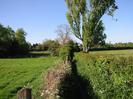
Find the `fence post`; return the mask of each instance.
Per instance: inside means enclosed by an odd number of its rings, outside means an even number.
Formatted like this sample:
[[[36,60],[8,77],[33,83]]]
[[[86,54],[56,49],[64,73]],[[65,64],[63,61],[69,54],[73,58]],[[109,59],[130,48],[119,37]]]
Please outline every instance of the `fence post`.
[[[23,88],[17,92],[17,99],[32,99],[32,94],[31,93],[32,89],[30,88]]]

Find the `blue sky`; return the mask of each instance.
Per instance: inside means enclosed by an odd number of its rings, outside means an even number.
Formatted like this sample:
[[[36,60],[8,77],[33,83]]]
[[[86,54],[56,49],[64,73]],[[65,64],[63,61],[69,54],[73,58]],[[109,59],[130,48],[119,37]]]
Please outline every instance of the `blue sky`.
[[[37,43],[41,42],[45,39],[54,39],[56,38],[56,34],[55,31],[57,26],[61,24],[68,24],[67,20],[66,19],[66,15],[67,8],[64,0],[0,0],[0,23],[4,25],[5,26],[9,25],[11,27],[15,30],[18,28],[23,28],[28,34],[26,38],[27,40],[28,41],[32,43]],[[114,18],[116,18],[118,19],[117,23],[112,17],[105,15],[103,16],[103,20],[105,28],[105,32],[107,35],[107,40],[105,41],[114,43],[117,42],[133,42],[133,28],[132,30],[133,22],[133,12],[132,14],[133,8],[133,0],[116,0],[119,8],[115,13]]]

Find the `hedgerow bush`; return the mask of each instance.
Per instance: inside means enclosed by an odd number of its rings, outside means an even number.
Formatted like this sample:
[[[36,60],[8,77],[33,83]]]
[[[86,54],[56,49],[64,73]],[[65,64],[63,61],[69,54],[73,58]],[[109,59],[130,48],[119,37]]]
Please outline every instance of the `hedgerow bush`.
[[[89,79],[90,82],[96,95],[100,98],[98,99],[133,99],[133,57],[114,57],[100,56],[97,57],[93,56],[87,56],[83,57],[81,55],[77,57],[78,61],[79,59],[78,64],[77,62],[79,72],[88,79]],[[82,57],[82,58],[81,61],[79,57]]]
[[[70,74],[71,68],[70,69],[70,65],[69,63],[65,63],[64,65],[64,63],[61,59],[56,65],[55,67],[50,69],[44,79],[45,83],[44,81],[44,88],[42,92],[42,97],[43,95],[44,99],[61,99],[59,94],[60,88],[61,85],[63,80],[64,80],[64,77],[68,74]]]
[[[69,41],[69,42],[60,48],[59,56],[64,60],[67,60],[72,61],[74,54],[74,45],[73,41]]]
[[[46,47],[47,45],[47,50],[50,51],[51,55],[54,56],[58,56],[59,54],[59,50],[60,46],[58,42],[53,40],[48,40],[43,43],[43,47]]]

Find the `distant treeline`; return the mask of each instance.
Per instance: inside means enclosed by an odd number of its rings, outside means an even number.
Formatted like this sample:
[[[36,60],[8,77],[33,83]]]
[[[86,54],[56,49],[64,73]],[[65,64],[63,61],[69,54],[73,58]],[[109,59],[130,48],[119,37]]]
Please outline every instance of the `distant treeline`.
[[[48,51],[53,55],[54,55],[58,56],[59,54],[59,52],[60,48],[64,45],[58,44],[60,43],[56,40],[46,40],[42,43],[38,43],[31,45],[30,50],[33,51]],[[71,40],[68,42],[72,43],[74,49],[72,49],[76,52],[80,51],[80,45],[79,47],[78,43],[75,42]]]
[[[4,26],[0,24],[0,57],[3,57],[17,55],[24,54],[28,53],[29,49],[29,45],[26,41],[25,37],[26,35],[25,31],[21,28],[16,30],[16,32],[10,27],[9,26],[5,27]]]
[[[114,50],[129,49],[133,49],[133,43],[131,42],[127,42],[129,43],[117,43],[113,44],[109,43],[105,43],[104,45],[94,45],[90,50],[94,51],[97,50]],[[54,40],[47,40],[42,43],[38,43],[34,44],[30,47],[31,49],[29,50],[34,51],[46,51],[54,49],[59,48],[59,46],[60,46],[58,42]],[[74,46],[76,53],[78,51],[82,51],[82,44],[74,43],[75,48]]]
[[[29,51],[48,51],[53,55],[59,55],[59,51],[61,47],[66,43],[64,41],[64,44],[60,43],[60,39],[61,39],[62,42],[63,40],[63,38],[61,38],[57,40],[46,40],[42,43],[31,44],[27,42],[25,36],[26,38],[26,33],[22,28],[18,29],[15,31],[10,27],[9,26],[5,27],[4,26],[0,24],[0,57],[14,56],[19,55],[17,56],[24,55],[25,55],[29,53]],[[117,43],[113,44],[109,43],[99,44],[99,42],[96,46],[96,44],[91,47],[90,50],[112,50],[129,49],[133,49],[133,43],[131,42],[127,42],[129,43]],[[68,41],[70,40],[73,44],[74,51],[76,52],[81,51],[83,47],[82,48],[82,44],[77,44],[79,43],[74,42],[70,39],[68,39]]]
[[[126,43],[114,43],[116,44],[106,43],[106,44],[101,46],[97,45],[91,48],[91,50],[95,50],[93,51],[98,50],[120,50],[129,49],[133,49],[133,43],[132,42],[128,42]]]

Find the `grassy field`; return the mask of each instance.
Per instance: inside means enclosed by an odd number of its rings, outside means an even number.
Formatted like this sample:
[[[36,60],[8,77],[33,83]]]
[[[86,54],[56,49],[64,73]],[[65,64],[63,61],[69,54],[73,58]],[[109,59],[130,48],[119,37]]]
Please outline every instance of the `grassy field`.
[[[48,56],[46,57],[26,58],[8,59],[0,59],[0,99],[16,99],[16,96],[15,96],[18,89],[20,89],[25,86],[31,87],[32,88],[32,92],[34,97],[38,97],[40,94],[40,90],[42,86],[43,77],[47,70],[53,66],[55,65],[58,60],[58,58],[56,57],[52,57]]]
[[[133,49],[128,49],[130,50],[116,50],[102,51],[91,51],[90,54],[93,55],[111,55],[115,56],[113,55],[118,56],[133,56]]]
[[[133,99],[133,50],[116,50],[114,51],[93,51],[88,54],[80,52],[75,54],[75,58],[77,62],[76,64],[77,64],[78,73],[87,79],[91,86],[89,86],[93,89],[93,93],[95,93],[95,96],[99,98],[100,99]]]
[[[77,61],[77,66],[79,74],[85,77],[91,82],[92,86],[92,87],[97,95],[103,98],[105,98],[106,97],[99,93],[104,91],[102,90],[106,90],[106,92],[110,92],[115,90],[114,89],[120,89],[116,92],[113,93],[118,93],[122,94],[125,93],[129,93],[125,95],[130,96],[130,92],[133,93],[132,89],[128,89],[133,87],[132,83],[129,87],[123,82],[128,82],[133,81],[133,72],[132,74],[133,68],[133,57],[133,50],[114,50],[110,51],[92,51],[88,54],[80,52],[75,54],[75,58]],[[53,57],[49,56],[49,54],[41,52],[33,52],[31,53],[34,55],[30,56],[35,58],[20,58],[0,59],[0,99],[16,99],[16,92],[20,89],[25,86],[31,87],[32,89],[33,96],[37,99],[38,99],[40,95],[40,91],[43,84],[43,77],[47,72],[48,69],[53,67],[59,59],[58,57]],[[108,70],[108,68],[103,67],[110,66],[111,71],[112,75],[111,77],[106,74],[106,69]],[[125,89],[121,89],[118,88],[123,85]],[[107,81],[106,83],[107,78],[111,78],[109,80],[109,85]],[[117,94],[111,94],[113,98],[113,96],[117,96]],[[125,92],[121,93],[121,90],[124,90]],[[110,94],[104,93],[106,95],[110,96]],[[126,59],[124,58],[119,58],[122,57],[126,57]],[[111,89],[112,87],[112,91],[108,90],[109,89]],[[129,92],[125,91],[126,90],[131,91]],[[105,70],[105,71],[101,71],[101,70]],[[107,63],[110,62],[110,64]]]

